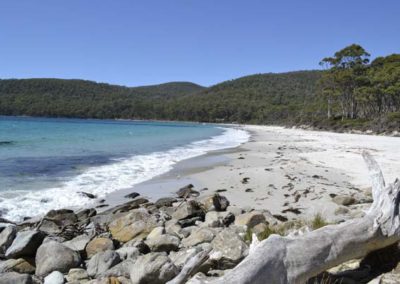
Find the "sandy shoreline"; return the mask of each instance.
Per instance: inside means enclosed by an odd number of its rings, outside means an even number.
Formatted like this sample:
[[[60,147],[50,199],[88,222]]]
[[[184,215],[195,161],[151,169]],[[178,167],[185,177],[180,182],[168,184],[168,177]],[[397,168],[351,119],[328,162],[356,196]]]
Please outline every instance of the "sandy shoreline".
[[[227,190],[220,193],[226,196],[232,204],[244,208],[266,209],[277,215],[282,215],[290,219],[309,218],[319,213],[329,220],[336,221],[357,215],[362,208],[367,208],[368,204],[350,206],[351,211],[344,215],[334,213],[340,206],[332,201],[332,195],[351,195],[358,198],[363,198],[368,194],[369,182],[366,168],[360,154],[364,150],[370,151],[381,166],[386,179],[389,183],[400,175],[400,152],[396,150],[400,147],[400,138],[393,137],[323,132],[268,126],[242,126],[251,133],[251,140],[236,148],[212,152],[202,156],[180,162],[168,173],[138,185],[131,189],[110,194],[105,202],[114,205],[127,201],[123,196],[133,191],[137,192],[154,200],[174,193],[180,187],[192,182],[197,190],[209,188],[201,194],[213,193],[217,190]],[[291,209],[299,210],[300,214],[291,213]]]

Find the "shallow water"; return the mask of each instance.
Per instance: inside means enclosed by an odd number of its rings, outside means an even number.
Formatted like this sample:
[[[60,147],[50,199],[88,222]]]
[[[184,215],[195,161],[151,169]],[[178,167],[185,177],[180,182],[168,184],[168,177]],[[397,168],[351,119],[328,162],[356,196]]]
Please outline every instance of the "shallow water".
[[[26,216],[42,214],[51,209],[83,206],[94,201],[79,195],[80,191],[92,193],[101,198],[114,191],[128,188],[168,171],[179,161],[200,155],[212,150],[234,147],[248,140],[248,134],[241,130],[201,124],[102,120],[56,119],[9,117],[0,117],[0,208],[3,217],[18,220]]]

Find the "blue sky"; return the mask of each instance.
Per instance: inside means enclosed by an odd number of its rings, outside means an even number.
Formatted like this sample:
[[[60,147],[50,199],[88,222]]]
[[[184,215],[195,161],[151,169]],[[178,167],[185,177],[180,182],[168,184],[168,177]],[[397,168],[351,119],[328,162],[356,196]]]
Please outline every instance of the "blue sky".
[[[262,0],[141,0],[68,0],[64,1],[48,0],[0,0],[0,78],[34,78],[38,77],[77,78],[130,86],[154,84],[170,81],[190,81],[207,86],[223,81],[255,73],[282,72],[294,70],[317,69],[319,60],[352,43],[362,44],[374,57],[400,52],[400,1],[396,0],[279,0],[274,1]]]

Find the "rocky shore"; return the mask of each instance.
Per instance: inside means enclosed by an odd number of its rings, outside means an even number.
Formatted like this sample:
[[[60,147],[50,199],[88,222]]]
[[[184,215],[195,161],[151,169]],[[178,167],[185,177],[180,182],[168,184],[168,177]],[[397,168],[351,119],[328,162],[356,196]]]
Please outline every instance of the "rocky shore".
[[[256,210],[231,205],[228,199],[220,194],[196,189],[190,184],[178,190],[175,197],[165,197],[152,202],[136,194],[132,200],[97,214],[95,207],[74,212],[68,209],[52,210],[38,220],[29,219],[17,224],[3,220],[0,225],[0,283],[43,283],[47,284],[76,283],[107,283],[112,284],[165,283],[173,279],[190,259],[201,251],[209,252],[210,258],[191,274],[196,278],[218,277],[234,267],[250,253],[252,241],[264,239],[272,234],[295,235],[327,225],[321,216],[317,216],[312,220],[287,221],[271,214],[268,210]],[[354,198],[336,198],[345,207],[354,204]],[[336,268],[336,273],[344,269]]]
[[[175,197],[166,197],[153,202],[139,196],[123,204],[99,213],[94,208],[81,210],[76,212],[68,209],[52,210],[39,220],[29,220],[16,224],[2,220],[0,238],[0,283],[160,283],[165,283],[175,277],[186,262],[201,250],[212,251],[213,257],[202,266],[199,271],[208,276],[220,275],[240,262],[249,252],[248,228],[261,233],[271,224],[279,223],[268,211],[247,211],[229,204],[228,200],[220,194],[208,194],[194,190],[191,184],[179,189]]]

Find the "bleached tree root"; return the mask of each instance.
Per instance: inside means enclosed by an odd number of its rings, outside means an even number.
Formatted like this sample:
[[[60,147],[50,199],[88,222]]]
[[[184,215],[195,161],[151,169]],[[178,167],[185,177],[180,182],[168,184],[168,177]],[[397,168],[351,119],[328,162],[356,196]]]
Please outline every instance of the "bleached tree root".
[[[400,240],[399,204],[400,200],[400,181],[396,179],[394,183],[386,186],[381,170],[376,162],[369,153],[364,152],[363,156],[369,170],[372,184],[372,193],[374,201],[366,215],[361,218],[355,219],[336,225],[329,225],[322,228],[297,237],[282,237],[274,234],[259,244],[256,249],[237,266],[222,277],[206,282],[215,284],[224,283],[251,284],[302,283],[326,270],[349,260],[361,258],[373,251],[389,246]],[[193,271],[201,261],[196,263],[194,261],[187,264],[193,266],[189,269]]]

